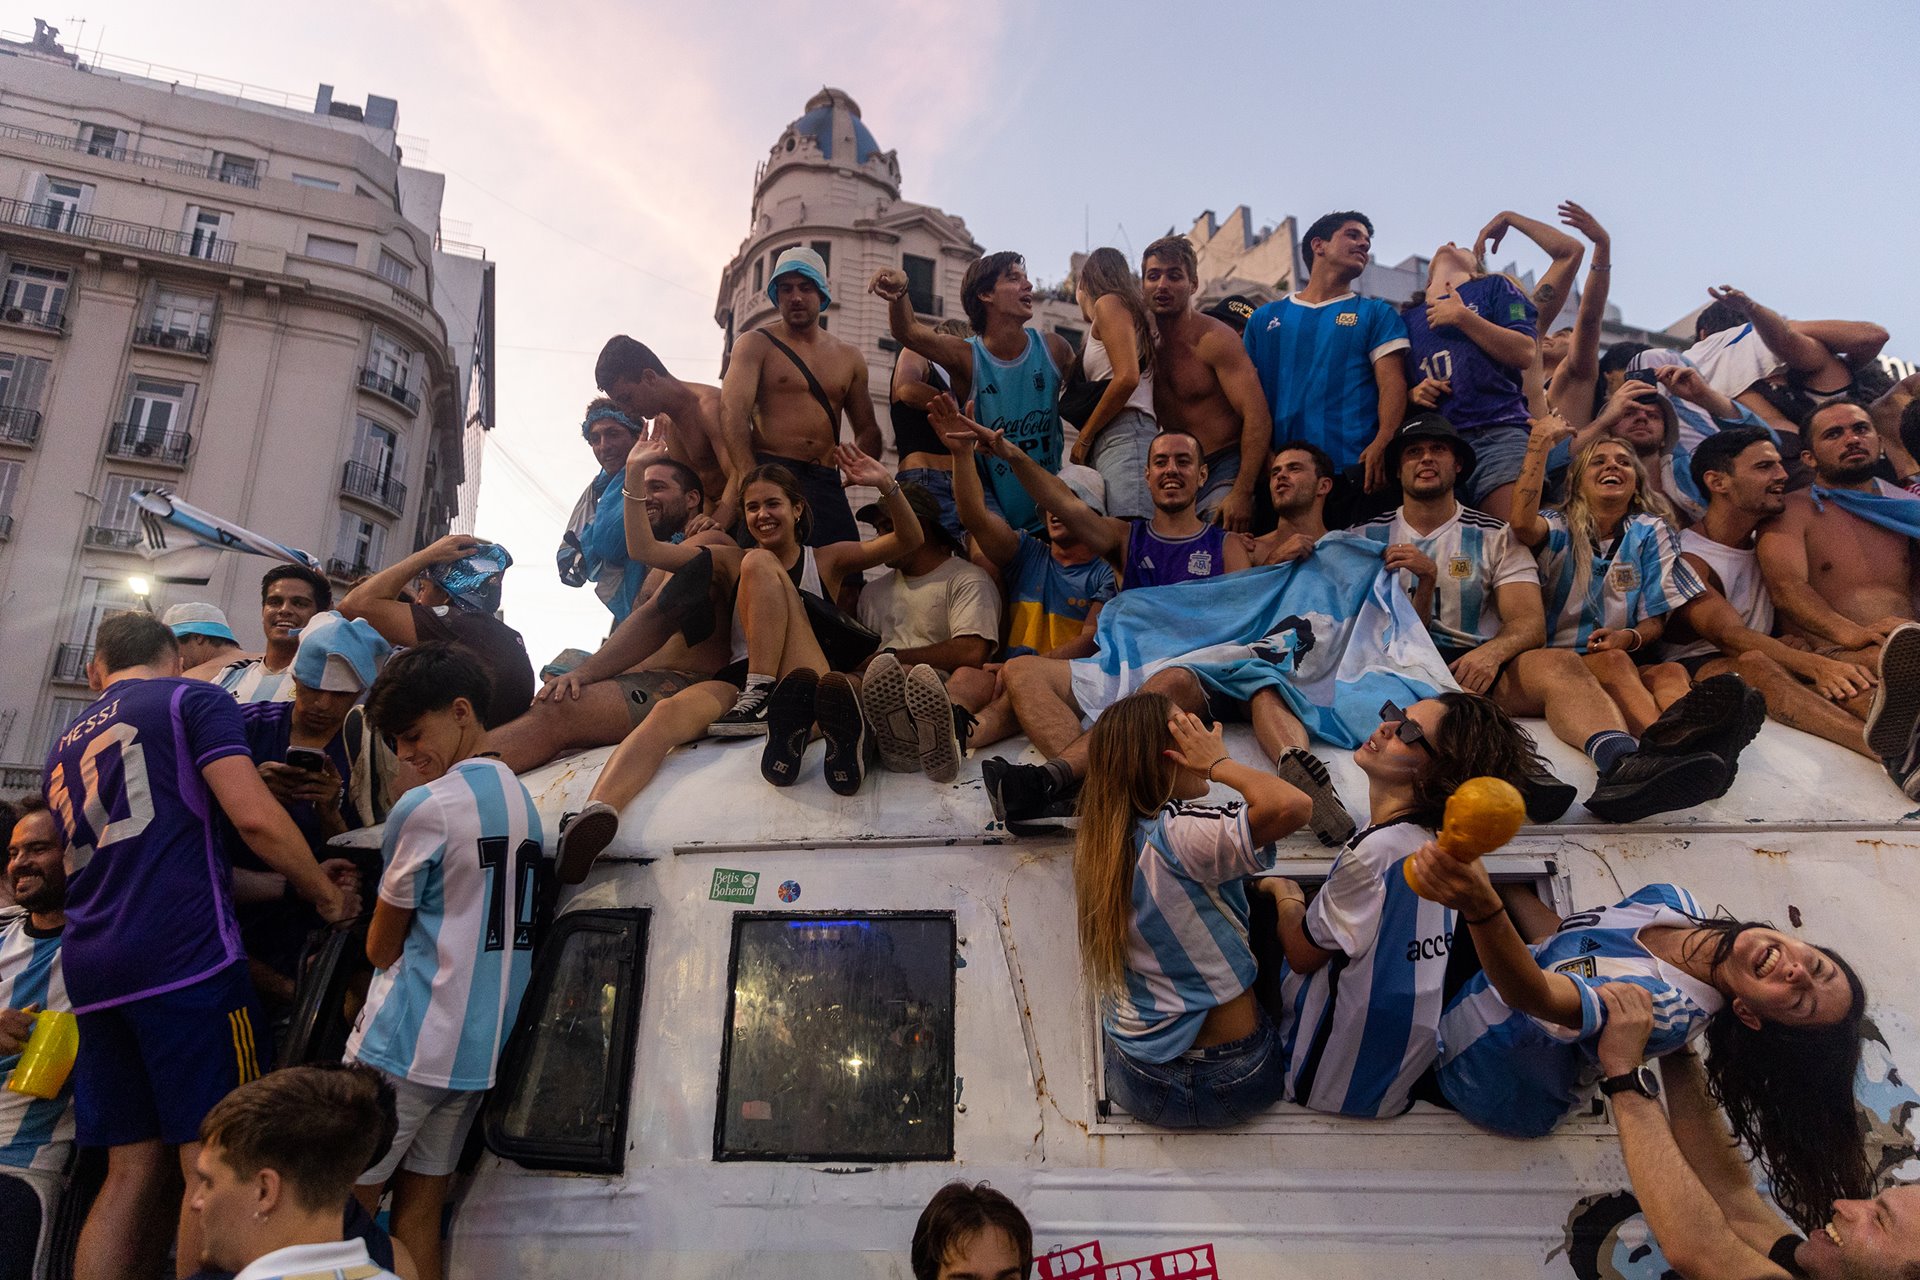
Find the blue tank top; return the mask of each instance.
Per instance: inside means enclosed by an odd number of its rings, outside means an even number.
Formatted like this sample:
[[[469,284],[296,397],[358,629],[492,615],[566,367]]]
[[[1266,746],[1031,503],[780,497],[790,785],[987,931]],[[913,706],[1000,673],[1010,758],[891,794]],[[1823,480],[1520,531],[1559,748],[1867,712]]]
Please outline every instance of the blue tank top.
[[[979,337],[968,339],[973,355],[973,392],[975,417],[985,426],[999,431],[1048,472],[1057,474],[1062,466],[1063,436],[1058,411],[1060,375],[1040,331],[1027,327],[1027,348],[1019,360],[1008,364],[991,355]],[[1032,497],[1024,490],[1007,461],[981,456],[982,474],[990,496],[1012,528],[1036,534],[1043,532],[1043,520]]]
[[[1136,519],[1131,522],[1124,575],[1120,590],[1170,585],[1195,579],[1217,576],[1226,572],[1224,561],[1225,530],[1221,526],[1208,524],[1200,533],[1184,539],[1163,539],[1155,534],[1149,519]]]

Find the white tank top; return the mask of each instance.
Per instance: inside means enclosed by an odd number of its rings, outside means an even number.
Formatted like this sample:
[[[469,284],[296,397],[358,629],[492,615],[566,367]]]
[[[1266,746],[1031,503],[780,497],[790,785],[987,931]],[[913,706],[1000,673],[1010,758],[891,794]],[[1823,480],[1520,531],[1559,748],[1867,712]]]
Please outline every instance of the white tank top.
[[[1089,332],[1085,340],[1082,357],[1082,368],[1089,381],[1098,381],[1111,378],[1113,371],[1111,359],[1103,342]],[[1153,397],[1153,373],[1150,365],[1141,372],[1139,384],[1126,403],[1125,408],[1136,410],[1150,418],[1154,418]]]
[[[1771,635],[1774,623],[1774,608],[1754,552],[1717,543],[1692,528],[1680,533],[1681,552],[1697,556],[1711,567],[1719,579],[1724,597],[1748,627],[1762,634]],[[1718,648],[1710,641],[1701,639],[1683,647],[1670,648],[1666,656],[1671,660],[1714,653]]]
[[[801,558],[796,567],[799,573],[794,583],[799,591],[824,598],[826,594],[822,584],[813,547],[803,545]],[[730,659],[735,662],[744,661],[747,656],[747,643],[738,608],[733,611],[731,626]],[[793,577],[791,569],[788,576]]]

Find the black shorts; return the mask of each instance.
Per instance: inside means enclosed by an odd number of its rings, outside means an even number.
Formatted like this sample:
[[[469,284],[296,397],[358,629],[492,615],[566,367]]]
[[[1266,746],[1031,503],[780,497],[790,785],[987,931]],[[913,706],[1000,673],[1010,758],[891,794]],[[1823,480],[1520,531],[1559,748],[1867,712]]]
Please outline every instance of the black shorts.
[[[1452,664],[1473,650],[1435,645],[1443,661],[1450,669]],[[1493,680],[1488,686],[1489,693],[1510,667],[1514,659],[1510,658],[1501,663],[1497,669]]]
[[[1690,677],[1697,679],[1701,669],[1709,663],[1724,659],[1726,655],[1718,651],[1710,651],[1706,653],[1671,660],[1682,667]]]

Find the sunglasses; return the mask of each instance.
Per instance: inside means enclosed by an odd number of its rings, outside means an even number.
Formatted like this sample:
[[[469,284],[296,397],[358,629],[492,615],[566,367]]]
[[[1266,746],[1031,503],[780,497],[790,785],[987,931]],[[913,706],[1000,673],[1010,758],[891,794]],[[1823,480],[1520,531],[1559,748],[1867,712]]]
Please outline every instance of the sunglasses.
[[[1421,726],[1410,718],[1408,712],[1389,699],[1381,705],[1379,714],[1383,723],[1395,725],[1395,735],[1402,743],[1420,747],[1430,756],[1436,756],[1434,748]]]

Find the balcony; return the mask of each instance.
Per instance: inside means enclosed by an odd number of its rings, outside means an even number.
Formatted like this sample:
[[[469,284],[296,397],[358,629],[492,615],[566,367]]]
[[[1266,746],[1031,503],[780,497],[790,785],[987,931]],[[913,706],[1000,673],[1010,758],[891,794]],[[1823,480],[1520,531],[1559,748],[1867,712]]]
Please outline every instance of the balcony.
[[[373,573],[373,569],[366,564],[335,557],[326,561],[326,572],[329,577],[340,581],[349,582]]]
[[[123,422],[115,424],[107,446],[107,457],[144,462],[181,469],[186,465],[192,444],[192,434],[182,431],[153,432],[140,424]]]
[[[404,382],[397,382],[370,368],[363,368],[358,374],[358,384],[361,389],[381,396],[403,407],[410,413],[416,413],[420,404],[419,396],[407,388]]]
[[[85,535],[85,544],[89,549],[123,551],[134,551],[141,545],[142,535],[138,529],[125,529],[94,525],[87,528]]]
[[[29,791],[36,792],[41,788],[43,781],[43,770],[40,766],[10,765],[0,767],[0,788],[11,795]]]
[[[0,445],[12,445],[30,447],[36,444],[42,419],[41,411],[22,408],[0,406]]]
[[[67,320],[63,311],[56,308],[38,310],[17,306],[9,306],[0,311],[0,323],[11,326],[64,335],[67,329]]]
[[[200,232],[190,233],[95,216],[63,206],[31,204],[14,198],[0,199],[0,224],[36,229],[85,240],[138,250],[230,265],[235,253],[235,242]]]
[[[211,169],[207,163],[156,155],[128,148],[105,145],[100,142],[9,125],[0,125],[0,137],[12,138],[66,151],[193,177],[205,178],[251,189],[259,186],[259,173],[235,168]]]
[[[94,653],[94,645],[63,643],[57,647],[52,680],[64,683],[85,684],[87,680],[86,668]]]
[[[148,326],[135,331],[132,339],[133,345],[151,349],[175,352],[204,358],[210,355],[212,344],[210,334],[193,333],[157,326]]]
[[[345,495],[371,503],[396,516],[404,511],[408,487],[388,472],[353,460],[344,464],[340,491]]]
[[[10,540],[14,519],[11,515],[0,515],[0,542],[5,542]]]

